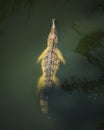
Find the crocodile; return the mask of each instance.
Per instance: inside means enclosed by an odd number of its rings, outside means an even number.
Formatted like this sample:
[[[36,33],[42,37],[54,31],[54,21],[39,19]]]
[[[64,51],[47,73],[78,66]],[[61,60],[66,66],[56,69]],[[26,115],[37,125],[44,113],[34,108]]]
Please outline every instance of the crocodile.
[[[60,83],[58,77],[57,79],[56,74],[59,68],[61,60],[62,61],[64,65],[65,64],[65,60],[60,50],[59,50],[57,45],[58,41],[56,25],[56,21],[54,17],[52,20],[52,24],[50,32],[47,39],[47,46],[46,48],[41,54],[38,58],[37,63],[41,61],[42,75],[39,79],[38,82],[38,89],[37,89],[39,93],[40,97],[40,105],[42,112],[47,113],[48,113],[48,103],[49,89],[53,87],[58,87]]]

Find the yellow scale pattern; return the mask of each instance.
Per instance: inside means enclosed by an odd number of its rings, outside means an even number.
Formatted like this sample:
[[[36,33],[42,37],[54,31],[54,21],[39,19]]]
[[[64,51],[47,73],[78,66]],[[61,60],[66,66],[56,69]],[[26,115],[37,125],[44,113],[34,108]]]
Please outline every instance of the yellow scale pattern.
[[[41,54],[38,58],[37,63],[40,61],[41,61],[42,72],[42,76],[39,78],[38,83],[38,91],[39,93],[41,89],[40,99],[40,103],[41,109],[44,113],[47,113],[48,111],[48,105],[47,107],[48,101],[48,96],[43,96],[42,94],[42,90],[46,87],[51,87],[54,86],[52,85],[59,86],[59,81],[57,77],[56,76],[57,70],[59,69],[60,61],[62,61],[65,65],[65,60],[61,52],[58,48],[57,45],[58,41],[56,27],[55,23],[55,19],[52,19],[52,25],[51,30],[48,37],[47,42],[47,47]]]

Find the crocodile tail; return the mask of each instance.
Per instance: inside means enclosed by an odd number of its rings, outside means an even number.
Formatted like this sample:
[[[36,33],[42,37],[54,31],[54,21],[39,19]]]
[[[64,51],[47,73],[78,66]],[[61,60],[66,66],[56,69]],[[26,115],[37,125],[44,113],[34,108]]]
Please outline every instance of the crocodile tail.
[[[43,90],[41,90],[40,95],[40,107],[42,112],[46,114],[48,114],[48,95],[49,91],[48,93],[49,90],[47,88],[43,88]]]
[[[44,76],[42,76],[38,79],[38,83],[37,88],[38,86],[37,91],[39,95],[39,101],[40,107],[42,112],[46,114],[48,113],[48,97],[47,93],[46,88],[44,85],[45,80]]]
[[[43,77],[45,76],[41,76],[38,81],[38,91],[40,99],[39,98],[40,102],[39,100],[40,103],[41,111],[46,114],[48,114],[48,99],[50,92],[51,88],[54,87],[58,87],[59,85],[59,81],[57,77],[55,76],[54,75],[52,79],[54,80],[51,80],[51,81],[48,85],[47,82],[50,82]]]

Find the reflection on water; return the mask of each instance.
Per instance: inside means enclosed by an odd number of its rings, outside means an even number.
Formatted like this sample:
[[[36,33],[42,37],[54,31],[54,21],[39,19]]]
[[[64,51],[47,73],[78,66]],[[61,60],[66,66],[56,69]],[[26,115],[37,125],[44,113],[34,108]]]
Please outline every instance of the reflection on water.
[[[102,57],[102,61],[100,62],[104,62],[104,58],[103,54],[104,56],[104,51],[101,51],[102,47],[104,50],[104,41],[103,43],[104,36],[104,32],[102,31],[98,31],[94,32],[87,34],[83,36],[78,44],[78,45],[75,49],[76,52],[80,53],[84,56],[86,56],[89,61],[92,62],[92,63],[97,61],[98,62]],[[102,54],[98,54],[96,53],[100,53],[96,51],[98,50],[96,49],[100,49],[100,52]],[[97,57],[98,56],[100,57]]]
[[[99,79],[95,80],[88,80],[85,78],[81,79],[74,76],[70,77],[71,78],[67,81],[66,79],[64,82],[62,86],[61,85],[62,89],[63,89],[68,92],[69,92],[70,95],[73,91],[77,90],[78,91],[83,91],[83,93],[88,95],[90,99],[91,96],[94,96],[96,100],[96,97],[103,93],[103,89],[104,85],[103,87],[104,83],[104,75],[102,75]]]

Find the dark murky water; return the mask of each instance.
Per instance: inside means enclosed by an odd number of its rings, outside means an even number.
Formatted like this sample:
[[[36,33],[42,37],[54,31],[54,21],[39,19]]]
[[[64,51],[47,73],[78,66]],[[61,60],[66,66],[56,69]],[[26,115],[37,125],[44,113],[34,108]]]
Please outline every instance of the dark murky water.
[[[1,129],[26,130],[104,130],[104,63],[104,2],[100,0],[101,1],[93,1],[91,2],[87,0],[86,1],[78,0],[68,1],[66,0],[49,2],[45,0],[44,2],[37,2],[34,8],[32,15],[28,20],[27,15],[28,10],[22,10],[15,15],[12,15],[8,18],[1,24],[0,29],[4,31],[0,37],[1,51],[1,70],[2,74],[1,81],[1,120]],[[51,20],[54,16],[57,20],[57,24],[59,43],[59,48],[62,52],[66,60],[66,65],[61,65],[57,75],[61,81],[61,85],[59,90],[51,93],[49,100],[49,111],[52,118],[49,118],[41,112],[40,107],[38,101],[38,96],[36,92],[37,88],[37,81],[41,73],[41,66],[36,63],[38,56],[46,46],[46,42],[48,34],[50,30],[51,24]]]

